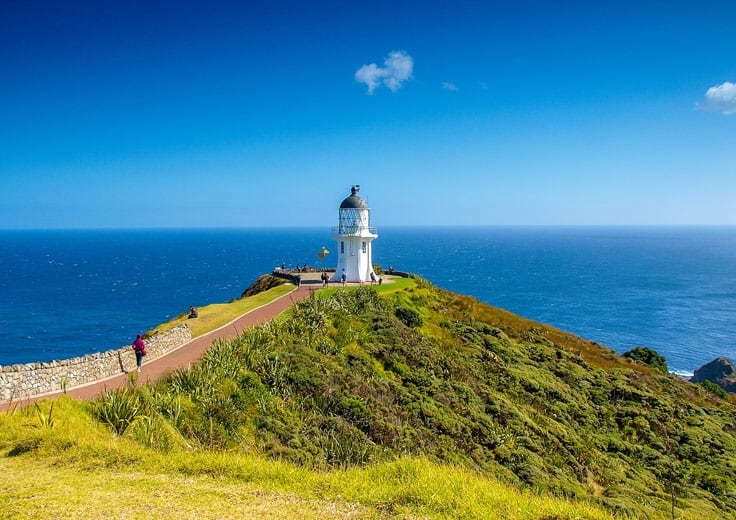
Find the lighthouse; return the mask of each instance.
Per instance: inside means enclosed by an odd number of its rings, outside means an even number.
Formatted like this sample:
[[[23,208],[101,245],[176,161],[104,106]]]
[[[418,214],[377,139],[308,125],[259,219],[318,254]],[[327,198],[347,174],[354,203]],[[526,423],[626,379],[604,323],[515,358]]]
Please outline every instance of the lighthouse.
[[[367,204],[358,194],[360,186],[355,184],[351,189],[351,195],[344,199],[340,205],[338,226],[332,229],[332,236],[337,241],[338,263],[335,275],[331,281],[341,282],[344,273],[348,282],[360,282],[369,281],[373,271],[372,258],[372,240],[377,238],[376,228],[370,228],[370,210]]]

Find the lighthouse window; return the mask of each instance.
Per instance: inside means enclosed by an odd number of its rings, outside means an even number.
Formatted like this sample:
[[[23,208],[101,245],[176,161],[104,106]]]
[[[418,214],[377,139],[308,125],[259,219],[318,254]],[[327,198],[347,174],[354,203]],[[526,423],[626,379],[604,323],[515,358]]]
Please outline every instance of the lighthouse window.
[[[341,254],[344,254],[345,252],[344,241],[341,241],[340,246],[341,250],[340,251]]]
[[[367,253],[367,242],[363,241],[362,244],[362,253],[365,254]]]

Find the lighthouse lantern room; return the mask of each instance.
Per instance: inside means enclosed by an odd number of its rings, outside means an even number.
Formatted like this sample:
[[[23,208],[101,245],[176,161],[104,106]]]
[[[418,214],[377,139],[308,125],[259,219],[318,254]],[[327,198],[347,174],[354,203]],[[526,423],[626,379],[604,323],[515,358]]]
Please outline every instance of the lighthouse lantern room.
[[[347,282],[361,282],[368,281],[373,271],[372,260],[372,240],[378,236],[375,228],[370,227],[370,210],[366,202],[356,194],[360,189],[359,184],[351,187],[351,195],[344,199],[340,205],[338,227],[332,229],[332,236],[337,241],[338,263],[333,281],[341,281],[344,272]]]

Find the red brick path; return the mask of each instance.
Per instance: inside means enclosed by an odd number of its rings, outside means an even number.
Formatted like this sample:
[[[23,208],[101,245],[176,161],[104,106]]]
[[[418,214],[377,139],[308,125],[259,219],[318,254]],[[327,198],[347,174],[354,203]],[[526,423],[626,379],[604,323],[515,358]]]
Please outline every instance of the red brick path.
[[[266,323],[283,312],[295,303],[309,296],[320,286],[318,279],[315,283],[310,280],[300,287],[289,293],[269,303],[248,312],[225,326],[193,339],[172,352],[148,362],[144,361],[139,378],[141,384],[147,381],[152,381],[177,368],[199,361],[202,355],[212,344],[215,339],[230,339],[235,337],[246,328],[258,324]],[[76,399],[82,400],[94,398],[106,389],[114,389],[124,387],[128,382],[129,375],[124,373],[112,377],[82,386],[72,388],[67,390],[67,395]],[[50,398],[58,396],[60,392],[17,401],[20,406],[45,398]],[[0,411],[8,406],[9,402],[0,402]]]

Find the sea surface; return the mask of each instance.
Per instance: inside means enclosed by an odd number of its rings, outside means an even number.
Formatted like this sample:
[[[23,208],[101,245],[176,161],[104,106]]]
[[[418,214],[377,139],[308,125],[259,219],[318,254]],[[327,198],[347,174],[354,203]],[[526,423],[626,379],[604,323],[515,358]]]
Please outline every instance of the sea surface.
[[[529,318],[561,328],[621,352],[637,346],[651,347],[666,357],[671,370],[686,374],[720,355],[736,361],[736,227],[453,227],[431,228],[378,227],[379,237],[374,242],[374,263],[423,276],[442,288],[465,294]],[[336,251],[328,228],[282,229],[101,231],[0,231],[0,365],[62,359],[128,345],[139,334],[195,306],[224,302],[236,298],[260,275],[283,263],[322,265],[316,255],[323,246]],[[337,264],[335,252],[325,258],[328,268]]]

